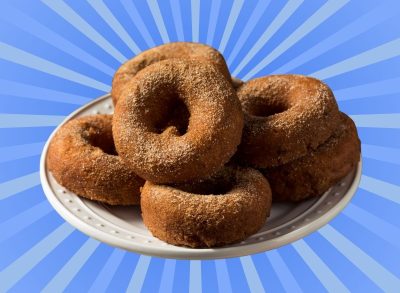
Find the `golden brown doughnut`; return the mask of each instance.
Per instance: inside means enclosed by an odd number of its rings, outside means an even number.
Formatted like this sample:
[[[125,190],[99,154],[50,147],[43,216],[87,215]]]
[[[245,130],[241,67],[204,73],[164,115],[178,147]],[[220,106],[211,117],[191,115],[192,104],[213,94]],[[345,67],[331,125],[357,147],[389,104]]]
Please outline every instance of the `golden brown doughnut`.
[[[142,189],[141,200],[142,216],[145,224],[155,237],[174,245],[194,247],[216,247],[242,241],[259,230],[264,224],[271,208],[271,192],[268,182],[257,170],[249,168],[226,167],[215,175],[206,180],[191,184],[177,185],[173,186],[159,185],[147,181]]]
[[[128,81],[134,77],[138,72],[149,65],[163,60],[172,59],[194,59],[203,62],[209,62],[215,65],[228,80],[230,80],[230,74],[224,58],[220,52],[210,46],[198,43],[184,42],[176,42],[161,45],[145,51],[139,54],[122,65],[117,71],[114,76],[112,84],[112,91],[111,93],[114,105],[115,105]]]
[[[46,160],[47,166],[59,184],[79,195],[90,199],[113,205],[132,205],[139,204],[140,200],[140,187],[144,184],[144,180],[138,177],[132,170],[128,168],[116,154],[113,142],[112,131],[112,115],[94,115],[71,120],[62,126],[53,137],[49,146]]]
[[[299,158],[314,150],[331,136],[339,123],[339,114],[338,107],[332,92],[329,87],[319,80],[309,77],[298,75],[272,75],[251,80],[240,87],[237,93],[245,113],[245,124],[242,141],[239,147],[238,158],[243,164],[264,168],[280,165]]]
[[[331,137],[326,142],[306,156],[283,165],[267,169],[261,170],[270,183],[273,194],[273,200],[276,201],[288,200],[293,201],[299,201],[307,198],[321,195],[341,179],[354,169],[360,158],[360,143],[354,123],[348,116],[342,113],[339,127]]]
[[[239,101],[232,86],[221,73],[208,63],[174,59],[162,61],[151,65],[142,70],[130,81],[116,107],[113,120],[113,132],[116,148],[119,154],[139,176],[153,182],[162,183],[176,183],[204,178],[217,171],[231,158],[240,142],[243,123],[243,115]],[[187,125],[179,125],[179,113],[190,113]],[[172,110],[177,111],[176,117],[170,117],[176,113]]]

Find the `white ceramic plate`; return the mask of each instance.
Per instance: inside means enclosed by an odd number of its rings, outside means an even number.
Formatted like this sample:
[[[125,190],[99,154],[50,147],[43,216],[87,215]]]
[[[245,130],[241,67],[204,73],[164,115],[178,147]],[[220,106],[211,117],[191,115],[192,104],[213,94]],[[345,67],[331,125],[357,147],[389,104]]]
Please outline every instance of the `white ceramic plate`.
[[[170,245],[152,236],[143,224],[139,207],[112,207],[81,198],[59,185],[47,169],[45,163],[49,141],[53,138],[53,133],[48,140],[43,150],[40,169],[41,181],[45,194],[52,205],[63,218],[84,233],[105,243],[131,251],[143,254],[167,258],[186,259],[209,259],[235,257],[256,253],[276,248],[299,239],[318,229],[327,223],[343,209],[355,193],[361,176],[361,160],[355,170],[337,184],[333,186],[320,198],[307,200],[299,204],[281,203],[273,204],[271,215],[268,219],[266,224],[259,232],[240,243],[220,248],[208,249],[193,249]],[[96,114],[111,114],[113,110],[111,96],[107,95],[99,98],[77,110],[65,119],[64,123],[72,118]]]

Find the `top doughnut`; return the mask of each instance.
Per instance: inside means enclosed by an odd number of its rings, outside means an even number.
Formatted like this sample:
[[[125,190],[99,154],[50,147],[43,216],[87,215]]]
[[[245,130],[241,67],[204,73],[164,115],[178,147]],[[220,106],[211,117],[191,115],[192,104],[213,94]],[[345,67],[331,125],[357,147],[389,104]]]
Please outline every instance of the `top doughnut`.
[[[230,74],[223,56],[219,51],[207,45],[197,43],[185,42],[175,42],[161,45],[145,51],[139,54],[122,65],[115,73],[112,83],[112,89],[111,93],[114,106],[118,100],[127,82],[141,70],[150,65],[157,62],[169,59],[195,59],[203,61],[207,61],[215,65],[222,74],[229,80],[231,79]]]
[[[129,82],[116,106],[113,119],[113,135],[118,154],[143,178],[155,183],[176,183],[199,179],[206,177],[217,171],[231,158],[240,142],[243,125],[243,115],[239,101],[231,83],[212,65],[208,62],[201,62],[190,60],[179,60],[175,59],[158,62],[149,66],[142,70]]]
[[[240,87],[237,92],[245,115],[245,124],[242,141],[239,147],[238,158],[243,164],[264,168],[280,165],[299,158],[314,150],[331,136],[340,123],[340,117],[338,107],[331,89],[325,84],[317,79],[300,75],[272,75],[251,80]]]

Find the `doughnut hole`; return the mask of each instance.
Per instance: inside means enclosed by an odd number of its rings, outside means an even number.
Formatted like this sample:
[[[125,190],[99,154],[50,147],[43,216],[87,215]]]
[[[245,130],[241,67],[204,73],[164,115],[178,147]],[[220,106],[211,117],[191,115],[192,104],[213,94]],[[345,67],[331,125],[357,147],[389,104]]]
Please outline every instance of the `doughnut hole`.
[[[279,99],[272,96],[262,97],[254,96],[249,102],[244,104],[243,107],[244,111],[248,113],[247,114],[258,117],[267,117],[284,112],[289,109],[290,105],[283,99],[279,98]]]
[[[160,134],[169,128],[173,128],[175,133],[180,136],[185,134],[187,132],[189,121],[190,114],[184,102],[176,96],[174,96],[167,100],[164,106],[164,112],[161,116],[159,120],[155,125],[156,132]]]
[[[98,129],[91,127],[84,132],[86,132],[84,136],[88,142],[91,146],[96,147],[100,149],[105,153],[111,155],[117,155],[112,134],[112,130],[111,127],[108,129],[103,129],[102,133]]]

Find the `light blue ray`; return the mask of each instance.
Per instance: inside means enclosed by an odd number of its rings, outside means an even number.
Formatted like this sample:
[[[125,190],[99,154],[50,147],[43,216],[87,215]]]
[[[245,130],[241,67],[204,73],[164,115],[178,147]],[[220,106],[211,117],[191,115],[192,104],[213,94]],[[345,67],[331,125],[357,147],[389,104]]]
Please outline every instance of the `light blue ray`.
[[[258,1],[257,4],[248,20],[244,28],[242,28],[241,33],[239,37],[235,42],[233,49],[229,55],[227,59],[227,64],[231,64],[237,55],[244,45],[248,38],[263,15],[265,11],[271,2],[270,0],[265,0],[267,1]]]
[[[328,224],[319,230],[319,233],[327,240],[341,253],[370,279],[386,292],[397,292],[400,287],[400,279],[387,270],[353,243]]]
[[[224,259],[214,260],[215,265],[219,292],[224,292],[228,293],[232,292],[231,282],[230,279],[227,267],[226,260]]]
[[[127,289],[127,292],[140,293],[147,273],[151,258],[151,257],[143,255],[140,255],[140,256]]]
[[[326,39],[322,40],[315,45],[272,72],[273,73],[286,73],[295,68],[304,64],[341,44],[342,44],[360,34],[367,31],[396,13],[398,12],[394,9],[390,10],[385,5],[381,5],[380,7],[358,18],[355,18],[353,22],[331,35],[329,35]]]
[[[367,191],[375,194],[381,197],[394,202],[398,204],[400,204],[400,187],[396,185],[365,175],[362,175],[361,178],[360,184],[360,188],[361,188]]]
[[[232,6],[223,34],[219,48],[219,51],[223,53],[225,49],[232,32],[234,26],[241,10],[244,3],[244,0],[235,0]]]
[[[46,293],[63,292],[64,290],[72,280],[100,244],[98,241],[91,238],[89,238],[62,268],[49,282],[46,286],[41,292]]]
[[[31,225],[54,210],[46,200],[45,200],[32,207],[0,224],[0,243],[19,233],[21,231],[27,227]]]
[[[347,216],[351,219],[364,227],[381,238],[395,246],[400,248],[399,238],[400,236],[400,229],[393,225],[385,221],[363,209],[351,203],[350,203],[343,212]]]
[[[310,17],[301,25],[288,37],[282,42],[271,52],[258,64],[249,72],[245,75],[244,79],[249,79],[260,71],[275,59],[300,40],[306,35],[317,27],[349,2],[349,0],[339,0],[335,1],[328,1],[322,6]]]
[[[357,55],[336,63],[330,66],[324,68],[311,74],[311,75],[320,79],[326,79],[357,69],[392,58],[400,55],[400,39],[396,39],[381,45],[369,50],[363,52]]]
[[[14,82],[15,81],[0,80],[0,94],[14,96],[18,97],[35,99],[40,100],[50,101],[81,105],[90,101],[92,99],[71,94],[48,89],[20,83]]]
[[[65,116],[47,115],[36,115],[14,114],[0,114],[0,128],[7,128],[30,127],[37,127],[56,126],[64,120]]]
[[[286,21],[297,9],[305,0],[289,0],[286,4],[280,11],[264,32],[253,46],[234,70],[232,75],[237,76],[241,71],[251,60],[264,46],[269,40],[278,30]]]
[[[198,42],[199,40],[200,20],[200,0],[192,0],[191,3],[192,23],[192,41],[194,42]]]
[[[245,257],[240,257],[240,259],[244,272],[249,288],[251,292],[265,292],[265,290],[259,278],[259,277],[258,273],[250,256],[243,256]]]
[[[11,288],[14,285],[27,273],[34,267],[47,255],[61,243],[65,239],[74,231],[74,228],[67,223],[64,223],[48,235],[42,240],[31,248],[30,250],[26,252],[15,261],[2,271],[0,273],[0,279],[2,280],[0,283],[0,291],[4,292]]]
[[[0,163],[8,162],[11,161],[15,160],[32,156],[39,155],[42,151],[44,144],[44,142],[38,142],[40,143],[35,143],[20,145],[15,145],[13,146],[0,148]]]
[[[400,128],[400,113],[395,113],[391,114],[370,114],[350,115],[350,116],[354,121],[357,126],[357,127],[378,128]]]
[[[8,6],[9,14],[3,14],[9,22],[23,30],[47,43],[85,63],[101,71],[110,76],[113,75],[115,70],[71,42],[60,35],[51,30],[34,19],[18,10]]]
[[[294,248],[313,272],[327,290],[329,292],[350,292],[346,287],[329,268],[319,257],[308,245],[305,241],[301,239],[291,244]]]
[[[400,149],[379,146],[366,144],[362,144],[362,156],[364,157],[371,158],[377,160],[396,164],[400,164]]]
[[[35,172],[30,174],[10,180],[0,184],[0,200],[3,200],[13,195],[33,187],[39,184],[40,184],[40,179],[39,172]]]
[[[123,251],[115,248],[105,264],[94,282],[89,290],[89,293],[96,293],[104,291],[109,285],[125,255],[127,253]]]
[[[270,263],[277,275],[281,284],[287,293],[288,292],[302,292],[302,291],[298,284],[296,280],[280,255],[278,250],[272,250],[265,253]]]
[[[134,1],[128,0],[121,0],[121,2],[124,7],[126,12],[129,16],[140,32],[145,41],[149,48],[150,47],[154,47],[155,45],[154,41],[145,24],[141,16],[133,2]]]
[[[5,60],[31,68],[40,71],[80,84],[103,91],[108,92],[110,89],[109,85],[103,83],[84,75],[59,65],[44,59],[22,50],[4,43],[0,41],[0,58]]]
[[[117,60],[122,63],[128,59],[120,52],[88,23],[78,14],[72,9],[64,2],[62,1],[42,0],[42,2],[55,12],[92,41]]]
[[[389,79],[372,83],[364,84],[357,86],[334,91],[337,100],[341,101],[350,100],[381,95],[386,95],[398,93],[400,92],[398,86],[400,83],[400,78],[392,78],[394,79]]]
[[[172,13],[175,26],[177,35],[179,41],[183,41],[184,39],[184,34],[183,29],[182,18],[179,0],[170,0],[171,8]]]
[[[112,13],[104,3],[103,1],[93,0],[89,0],[88,2],[91,6],[102,18],[112,29],[128,46],[135,54],[137,54],[141,51],[134,40],[131,38],[129,34],[115,17]]]
[[[208,28],[207,37],[207,44],[211,45],[213,42],[214,36],[216,29],[217,22],[218,20],[219,12],[221,8],[221,4],[222,0],[214,0],[216,1],[211,1],[211,5],[210,12]]]
[[[167,30],[166,29],[165,25],[157,0],[148,0],[149,7],[152,15],[162,39],[164,43],[168,43],[170,42]]]
[[[189,292],[192,293],[201,293],[202,291],[202,285],[201,278],[202,280],[201,267],[201,261],[197,260],[191,260],[190,263],[190,267],[189,286]]]
[[[175,272],[176,260],[172,259],[166,259],[165,261],[161,279],[160,283],[159,292],[167,293],[171,293],[173,292],[173,288],[174,278]]]

